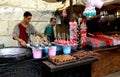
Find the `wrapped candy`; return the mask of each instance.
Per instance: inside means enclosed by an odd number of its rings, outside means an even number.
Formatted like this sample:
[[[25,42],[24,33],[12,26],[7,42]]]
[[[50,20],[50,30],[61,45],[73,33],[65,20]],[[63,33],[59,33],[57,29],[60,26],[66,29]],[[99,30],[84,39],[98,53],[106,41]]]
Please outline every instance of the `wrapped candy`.
[[[77,26],[77,22],[75,21],[69,23],[70,27],[71,30],[75,30]]]
[[[95,7],[101,9],[104,3],[102,0],[87,0],[86,5],[88,7]]]
[[[95,0],[94,5],[96,7],[100,9],[100,7],[101,9],[104,3],[102,0]]]
[[[86,28],[87,30],[86,21],[84,18],[81,25],[81,31],[80,29],[81,37],[81,46],[84,47],[86,43],[86,40],[87,36],[86,35],[87,33]]]
[[[96,12],[95,7],[89,7],[85,8],[85,9],[83,13],[84,16],[87,17],[92,16],[96,16]]]
[[[87,17],[92,16],[96,16],[96,12],[95,7],[100,8],[98,9],[102,8],[102,7],[104,3],[103,1],[99,0],[87,0],[86,5],[86,7],[83,13],[84,16]]]
[[[73,40],[77,40],[77,22],[75,21],[71,21],[73,22],[69,22],[70,28],[70,39]]]

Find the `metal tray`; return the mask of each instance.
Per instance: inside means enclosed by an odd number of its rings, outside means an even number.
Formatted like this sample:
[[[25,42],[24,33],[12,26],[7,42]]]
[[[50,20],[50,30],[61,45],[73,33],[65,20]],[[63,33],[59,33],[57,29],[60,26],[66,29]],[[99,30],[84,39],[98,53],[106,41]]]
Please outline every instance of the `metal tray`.
[[[77,61],[77,59],[75,60],[70,61],[61,63],[53,62],[53,61],[49,59],[49,61],[53,63],[53,64],[59,66],[57,65],[62,65],[75,62]]]
[[[63,62],[61,63],[52,61],[49,57],[48,59],[49,61],[56,65],[62,65],[75,62],[79,60],[77,58],[74,60]]]

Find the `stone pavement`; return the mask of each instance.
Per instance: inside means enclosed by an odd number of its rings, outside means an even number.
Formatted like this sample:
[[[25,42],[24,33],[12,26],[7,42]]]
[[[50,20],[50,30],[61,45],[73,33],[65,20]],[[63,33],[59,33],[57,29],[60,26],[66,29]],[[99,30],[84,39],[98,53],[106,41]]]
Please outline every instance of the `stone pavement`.
[[[120,77],[120,71],[110,74],[107,74],[109,75],[103,77]]]

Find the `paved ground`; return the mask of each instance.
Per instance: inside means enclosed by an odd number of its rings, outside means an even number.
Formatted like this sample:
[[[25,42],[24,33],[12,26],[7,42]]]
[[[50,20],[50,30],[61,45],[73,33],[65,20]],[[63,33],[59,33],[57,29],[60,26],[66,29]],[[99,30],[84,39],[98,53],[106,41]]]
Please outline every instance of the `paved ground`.
[[[103,77],[120,77],[120,71],[118,72],[117,72],[110,74],[106,76]]]

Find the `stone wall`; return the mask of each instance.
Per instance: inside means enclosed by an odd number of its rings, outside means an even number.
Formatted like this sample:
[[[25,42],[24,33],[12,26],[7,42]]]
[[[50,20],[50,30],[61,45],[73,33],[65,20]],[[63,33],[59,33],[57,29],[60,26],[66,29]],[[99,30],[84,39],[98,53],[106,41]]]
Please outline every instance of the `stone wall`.
[[[47,24],[49,23],[49,20],[52,16],[53,18],[53,13],[51,12],[54,12],[57,8],[62,7],[62,6],[61,2],[54,3],[50,3],[40,0],[0,0],[0,44],[4,43],[5,46],[15,46],[17,45],[17,41],[13,40],[12,37],[12,32],[14,27],[17,23],[21,22],[21,21],[23,18],[23,13],[26,11],[30,11],[33,15],[31,22],[31,25],[32,23],[34,27],[35,25],[35,27],[39,32],[43,32],[46,25]],[[69,4],[68,1],[67,3]]]

